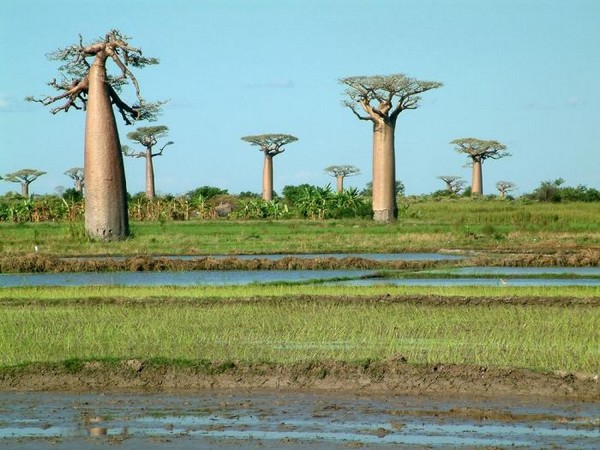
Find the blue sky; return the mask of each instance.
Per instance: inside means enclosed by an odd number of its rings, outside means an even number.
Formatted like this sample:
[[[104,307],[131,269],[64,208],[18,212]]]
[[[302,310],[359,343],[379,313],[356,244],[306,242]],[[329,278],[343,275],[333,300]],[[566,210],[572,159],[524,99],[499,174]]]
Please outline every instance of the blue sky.
[[[31,185],[32,193],[54,193],[57,186],[73,187],[63,171],[83,164],[84,112],[74,111],[53,116],[45,106],[23,102],[26,96],[53,93],[46,83],[58,75],[56,63],[45,59],[48,52],[77,42],[80,33],[87,42],[115,28],[132,37],[129,43],[160,59],[161,64],[136,72],[146,99],[170,99],[157,123],[168,126],[173,144],[155,162],[157,192],[180,194],[204,185],[218,186],[232,193],[261,191],[262,153],[239,139],[247,134],[288,133],[300,138],[274,160],[274,189],[279,192],[286,185],[336,183],[322,170],[329,165],[350,164],[361,168],[361,174],[346,180],[346,186],[364,187],[371,179],[371,123],[359,120],[342,103],[344,90],[337,79],[348,76],[402,73],[418,79],[443,82],[443,87],[423,94],[419,109],[401,113],[396,130],[397,178],[405,183],[407,194],[429,193],[444,187],[439,175],[460,175],[470,184],[471,173],[465,157],[455,152],[449,142],[465,136],[504,142],[513,156],[484,163],[484,193],[495,193],[495,182],[503,180],[517,184],[517,195],[532,191],[542,181],[563,177],[568,185],[600,188],[600,0],[122,0],[118,1],[52,0],[1,0],[0,5],[0,48],[3,62],[0,68],[0,175],[29,167],[49,172]],[[131,193],[144,191],[144,165],[141,159],[125,158],[128,188]],[[122,143],[132,144],[124,136],[134,128],[119,124]],[[19,186],[0,181],[0,195]]]

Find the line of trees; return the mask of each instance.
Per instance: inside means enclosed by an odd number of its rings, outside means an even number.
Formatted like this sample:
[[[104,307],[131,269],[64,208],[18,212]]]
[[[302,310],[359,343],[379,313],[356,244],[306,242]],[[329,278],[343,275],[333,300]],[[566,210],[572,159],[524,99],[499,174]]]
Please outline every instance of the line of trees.
[[[127,197],[128,215],[132,220],[143,221],[212,219],[223,217],[238,219],[254,219],[269,218],[273,219],[294,218],[322,219],[335,218],[372,218],[372,184],[368,182],[364,189],[350,188],[339,192],[329,185],[322,187],[305,184],[284,187],[280,196],[274,191],[272,200],[264,200],[259,193],[246,192],[231,196],[226,189],[210,186],[202,186],[180,196],[164,195],[149,199],[144,191]],[[8,193],[0,197],[0,221],[11,222],[77,221],[84,219],[85,202],[73,187],[59,195],[48,195],[24,197],[19,194]],[[565,186],[563,179],[543,181],[535,190],[520,197],[516,201],[563,202],[575,201],[586,202],[600,202],[600,190],[580,185],[575,187]],[[430,199],[471,197],[471,187],[466,187],[462,193],[449,192],[445,189],[421,196],[404,197],[404,184],[398,180],[395,186],[395,193],[407,207],[411,202]],[[503,195],[499,192],[497,196],[480,197],[489,199],[512,200],[507,194]]]
[[[117,30],[112,30],[103,37],[85,45],[80,35],[79,42],[51,53],[49,58],[60,62],[61,81],[52,80],[48,85],[59,91],[59,95],[26,98],[46,106],[53,105],[52,114],[77,109],[86,111],[84,167],[69,169],[66,173],[75,183],[75,192],[82,196],[85,188],[85,229],[88,236],[103,240],[123,239],[128,236],[131,207],[126,188],[123,156],[144,158],[146,166],[146,187],[144,203],[149,204],[165,201],[156,197],[154,167],[154,158],[159,156],[174,141],[158,142],[168,137],[168,127],[163,125],[140,127],[127,134],[127,138],[144,149],[136,150],[120,143],[115,116],[116,111],[127,126],[146,120],[155,120],[164,102],[145,100],[133,70],[160,63],[158,59],[143,55],[141,49],[130,46],[128,37]],[[370,122],[373,130],[372,161],[372,182],[367,195],[356,190],[345,190],[343,184],[346,177],[358,174],[360,169],[350,165],[328,166],[324,171],[336,179],[336,189],[304,186],[301,199],[279,205],[273,191],[273,158],[285,151],[286,146],[299,139],[291,134],[265,134],[245,136],[240,139],[261,150],[264,157],[261,200],[250,196],[243,209],[259,216],[258,211],[271,206],[286,215],[293,208],[303,217],[320,218],[342,214],[363,216],[365,203],[370,205],[372,218],[383,223],[398,218],[398,182],[396,178],[395,131],[398,116],[404,111],[418,108],[422,93],[441,87],[441,82],[420,80],[401,74],[386,75],[355,76],[338,79],[345,88],[343,104],[360,120]],[[482,166],[487,159],[500,159],[510,155],[503,143],[469,137],[450,141],[456,151],[467,156],[468,165],[472,167],[471,195],[483,195]],[[24,199],[29,199],[28,185],[46,172],[24,169],[4,177],[7,181],[20,182]],[[446,184],[445,195],[458,195],[467,183],[458,176],[443,175],[438,177]],[[517,187],[511,181],[497,181],[496,186],[501,199]],[[560,185],[549,185],[536,194],[538,200],[545,191],[548,198],[555,198]],[[205,195],[179,197],[181,203],[196,208],[194,197],[206,202]],[[218,215],[239,214],[240,208],[219,205]],[[121,93],[127,86],[134,91],[135,101],[131,104],[124,101]],[[586,191],[586,197],[593,198],[593,193]],[[562,198],[574,198],[567,196],[564,192]]]

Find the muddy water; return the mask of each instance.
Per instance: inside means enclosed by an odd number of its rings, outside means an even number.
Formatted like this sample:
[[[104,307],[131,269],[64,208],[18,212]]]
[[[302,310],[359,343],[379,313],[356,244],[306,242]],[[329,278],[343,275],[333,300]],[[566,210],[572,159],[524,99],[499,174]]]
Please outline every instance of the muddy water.
[[[224,449],[253,448],[328,449],[366,448],[502,448],[511,446],[532,448],[595,449],[600,442],[600,405],[591,403],[576,403],[546,402],[520,398],[503,399],[406,397],[402,396],[379,397],[362,395],[259,391],[201,391],[183,395],[153,394],[128,394],[0,393],[0,448],[33,450],[95,448],[143,449],[165,448],[176,449],[199,448]]]

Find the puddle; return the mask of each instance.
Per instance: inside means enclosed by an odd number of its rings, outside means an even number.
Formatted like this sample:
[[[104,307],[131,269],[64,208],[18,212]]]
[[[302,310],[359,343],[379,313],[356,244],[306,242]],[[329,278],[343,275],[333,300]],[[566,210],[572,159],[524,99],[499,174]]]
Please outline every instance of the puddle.
[[[596,448],[600,435],[600,407],[594,404],[571,402],[544,403],[520,398],[504,399],[412,397],[402,396],[367,396],[344,394],[210,391],[184,395],[150,394],[146,395],[106,394],[16,393],[0,393],[0,446],[4,449],[27,449],[36,450],[50,448],[73,449],[81,447],[134,449],[141,448],[201,448],[224,449],[251,448],[300,448],[337,449],[358,447],[375,448],[469,448],[509,447],[583,449]]]

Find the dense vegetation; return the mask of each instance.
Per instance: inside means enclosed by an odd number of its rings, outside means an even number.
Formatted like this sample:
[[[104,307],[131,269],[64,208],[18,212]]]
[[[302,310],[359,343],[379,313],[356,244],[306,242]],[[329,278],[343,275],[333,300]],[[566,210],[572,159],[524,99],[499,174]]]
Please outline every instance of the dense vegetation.
[[[280,197],[275,194],[273,200],[265,201],[257,194],[246,192],[231,196],[226,189],[209,186],[202,186],[180,196],[166,195],[148,199],[143,192],[128,197],[129,216],[132,221],[159,221],[225,218],[234,219],[286,219],[299,218],[316,219],[371,218],[371,189],[369,185],[362,191],[352,188],[336,193],[330,186],[320,187],[306,184],[295,186],[285,186]],[[536,190],[517,199],[509,197],[504,199],[493,195],[472,197],[468,188],[460,195],[444,190],[421,196],[404,196],[404,185],[399,181],[396,186],[400,217],[414,217],[415,205],[422,205],[430,201],[452,200],[452,208],[465,208],[457,201],[470,202],[476,201],[484,209],[489,201],[506,202],[499,209],[500,213],[534,203],[565,203],[572,202],[595,203],[600,202],[600,191],[584,186],[571,187],[563,186],[564,180],[544,181]],[[16,193],[9,193],[0,198],[0,222],[71,222],[83,220],[84,200],[81,193],[69,188],[61,195],[32,196],[27,199]]]

